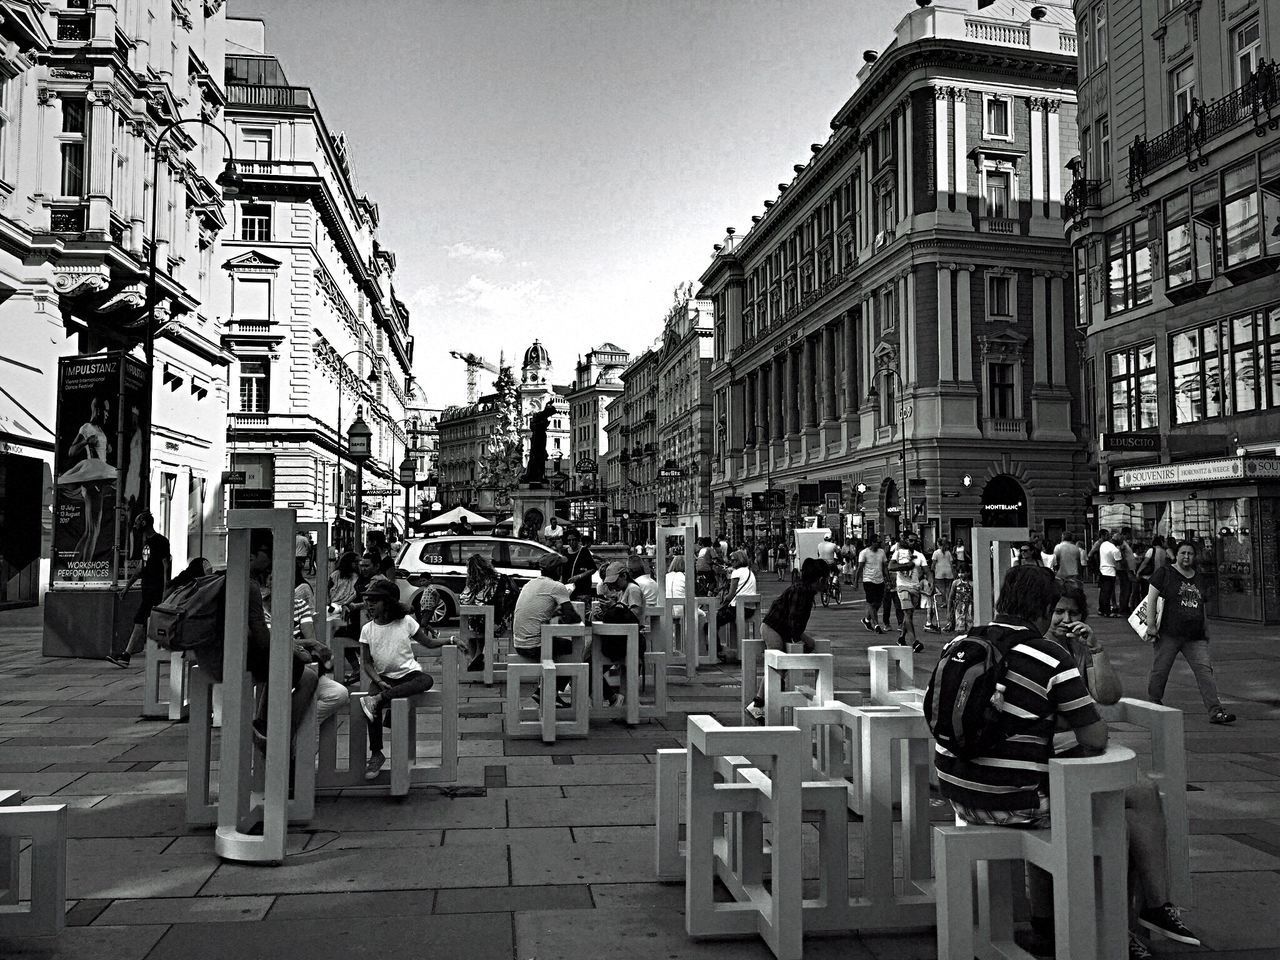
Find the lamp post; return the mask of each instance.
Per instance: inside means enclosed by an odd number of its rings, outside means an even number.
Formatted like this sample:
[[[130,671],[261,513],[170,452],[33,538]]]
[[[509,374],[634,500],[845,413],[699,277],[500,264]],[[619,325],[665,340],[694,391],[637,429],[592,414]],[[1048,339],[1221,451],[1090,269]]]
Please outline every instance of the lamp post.
[[[358,407],[356,417],[348,431],[348,451],[351,458],[356,464],[356,495],[354,528],[356,549],[363,552],[363,488],[362,483],[363,465],[371,456],[372,431],[363,419],[363,407]]]
[[[203,118],[194,117],[173,121],[163,128],[156,138],[153,163],[150,244],[148,259],[148,280],[144,338],[146,414],[146,428],[142,433],[141,467],[139,475],[139,509],[150,509],[151,439],[153,431],[155,340],[157,330],[156,309],[159,300],[157,275],[159,171],[163,142],[179,127],[189,124],[197,124],[214,130],[223,140],[228,150],[224,168],[214,183],[222,188],[223,199],[233,199],[241,193],[242,179],[235,167],[233,146],[221,127]],[[120,411],[124,410],[124,398],[121,396]]]
[[[378,382],[376,358],[367,351],[357,347],[339,357],[337,374],[338,378],[337,387],[338,396],[337,419],[335,426],[335,432],[337,444],[336,467],[335,513],[334,534],[336,540],[337,532],[337,521],[340,516],[342,485],[341,463],[342,459],[342,403],[343,399],[342,366],[349,357],[361,355],[370,361],[371,367],[368,382],[374,384]],[[363,552],[362,545],[357,541],[356,545],[358,552]]]
[[[907,532],[911,508],[911,498],[907,470],[907,444],[905,432],[904,404],[905,386],[898,369],[887,364],[879,368],[879,373],[892,375],[898,389],[896,399],[899,406],[897,424],[901,445],[900,454],[902,474],[902,487],[899,496],[899,536],[903,536]],[[868,399],[875,400],[880,395],[874,383],[868,391]]]
[[[405,540],[409,539],[409,519],[411,506],[410,501],[411,490],[416,482],[416,464],[407,447],[405,455],[399,466],[399,479],[405,491]]]
[[[390,457],[388,463],[390,473],[398,473],[400,483],[405,485],[406,465],[408,463],[410,471],[408,483],[412,487],[416,482],[416,462],[410,456],[411,445],[410,437],[419,434],[420,417],[409,417],[398,420],[386,420],[390,426],[400,426],[405,428],[405,453],[404,458],[397,468],[394,461],[394,449],[395,437],[392,431]],[[407,540],[409,532],[409,517],[410,503],[409,488],[406,486],[405,535]]]

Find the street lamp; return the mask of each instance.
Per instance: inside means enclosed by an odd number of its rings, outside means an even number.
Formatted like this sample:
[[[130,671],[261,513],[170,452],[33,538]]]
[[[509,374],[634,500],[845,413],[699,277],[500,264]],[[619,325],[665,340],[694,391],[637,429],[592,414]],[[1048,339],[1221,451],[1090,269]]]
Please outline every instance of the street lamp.
[[[356,497],[354,526],[355,534],[355,542],[357,550],[363,551],[363,490],[362,483],[363,465],[372,455],[371,447],[372,431],[364,420],[362,407],[358,407],[356,417],[348,431],[348,452],[352,460],[356,461]]]
[[[890,365],[883,365],[878,372],[892,375],[898,388],[897,398],[899,405],[897,424],[901,445],[900,457],[902,465],[902,487],[899,496],[899,537],[907,532],[911,506],[911,500],[907,469],[907,443],[906,439],[903,398],[906,392],[905,385],[897,368]],[[868,392],[868,400],[876,400],[879,395],[878,389],[873,382]]]
[[[399,480],[405,491],[405,539],[409,537],[410,496],[410,492],[416,482],[416,462],[410,454],[407,446],[405,456],[399,466]]]
[[[163,128],[157,136],[154,148],[150,236],[151,240],[148,258],[147,308],[144,333],[144,355],[145,361],[144,384],[147,414],[146,427],[142,435],[141,465],[138,503],[141,510],[150,509],[151,440],[153,432],[152,416],[154,404],[153,391],[156,326],[156,308],[159,298],[157,288],[157,241],[159,182],[159,168],[162,155],[161,145],[169,135],[179,127],[195,123],[213,130],[225,141],[227,156],[223,170],[214,181],[221,188],[224,199],[233,199],[240,194],[243,181],[236,169],[234,161],[234,149],[224,130],[218,125],[204,118],[194,117],[173,121]],[[124,398],[121,397],[120,409],[124,410]]]
[[[336,469],[335,514],[334,535],[337,536],[337,520],[340,516],[342,491],[342,433],[341,429],[343,392],[342,378],[342,368],[348,358],[357,355],[363,356],[370,361],[371,367],[367,382],[374,384],[378,383],[377,362],[374,356],[364,349],[356,348],[344,354],[339,358],[337,366],[337,388],[338,396],[337,419],[334,427],[337,441]],[[361,545],[357,542],[357,547],[362,551]]]

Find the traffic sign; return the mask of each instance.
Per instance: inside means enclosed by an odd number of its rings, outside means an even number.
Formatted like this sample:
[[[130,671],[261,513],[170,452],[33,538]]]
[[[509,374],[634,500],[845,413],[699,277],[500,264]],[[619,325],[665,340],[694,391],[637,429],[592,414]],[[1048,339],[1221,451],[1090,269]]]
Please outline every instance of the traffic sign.
[[[913,522],[928,522],[927,497],[918,497],[913,499]]]

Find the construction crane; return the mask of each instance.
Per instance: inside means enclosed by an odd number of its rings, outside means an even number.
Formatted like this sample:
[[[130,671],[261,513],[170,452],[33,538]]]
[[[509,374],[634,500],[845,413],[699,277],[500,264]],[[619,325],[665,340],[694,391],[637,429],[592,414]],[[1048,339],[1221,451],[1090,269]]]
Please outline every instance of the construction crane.
[[[456,351],[449,351],[449,355],[463,362],[467,368],[466,380],[467,388],[467,404],[475,403],[478,397],[478,373],[482,369],[495,374],[499,372],[498,368],[481,357],[472,353],[463,353]]]

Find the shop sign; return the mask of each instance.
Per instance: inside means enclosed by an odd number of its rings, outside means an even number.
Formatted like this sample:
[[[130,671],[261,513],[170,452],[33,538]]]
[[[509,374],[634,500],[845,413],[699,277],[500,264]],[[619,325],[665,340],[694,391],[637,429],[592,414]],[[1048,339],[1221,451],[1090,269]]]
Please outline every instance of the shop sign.
[[[1280,457],[1264,457],[1262,458],[1246,458],[1244,464],[1246,477],[1257,479],[1280,479]]]
[[[1113,432],[1102,433],[1102,451],[1137,451],[1158,452],[1161,448],[1161,441],[1159,433]]]
[[[1234,457],[1170,464],[1163,464],[1117,470],[1117,484],[1120,489],[1131,489],[1147,486],[1199,483],[1240,479],[1246,475],[1259,478],[1280,477],[1280,463],[1266,458],[1251,460],[1241,457]]]
[[[595,460],[587,457],[579,459],[575,464],[575,471],[580,474],[597,474],[597,464]]]
[[[247,483],[246,472],[241,470],[229,470],[222,472],[222,481],[224,485],[243,485]]]

